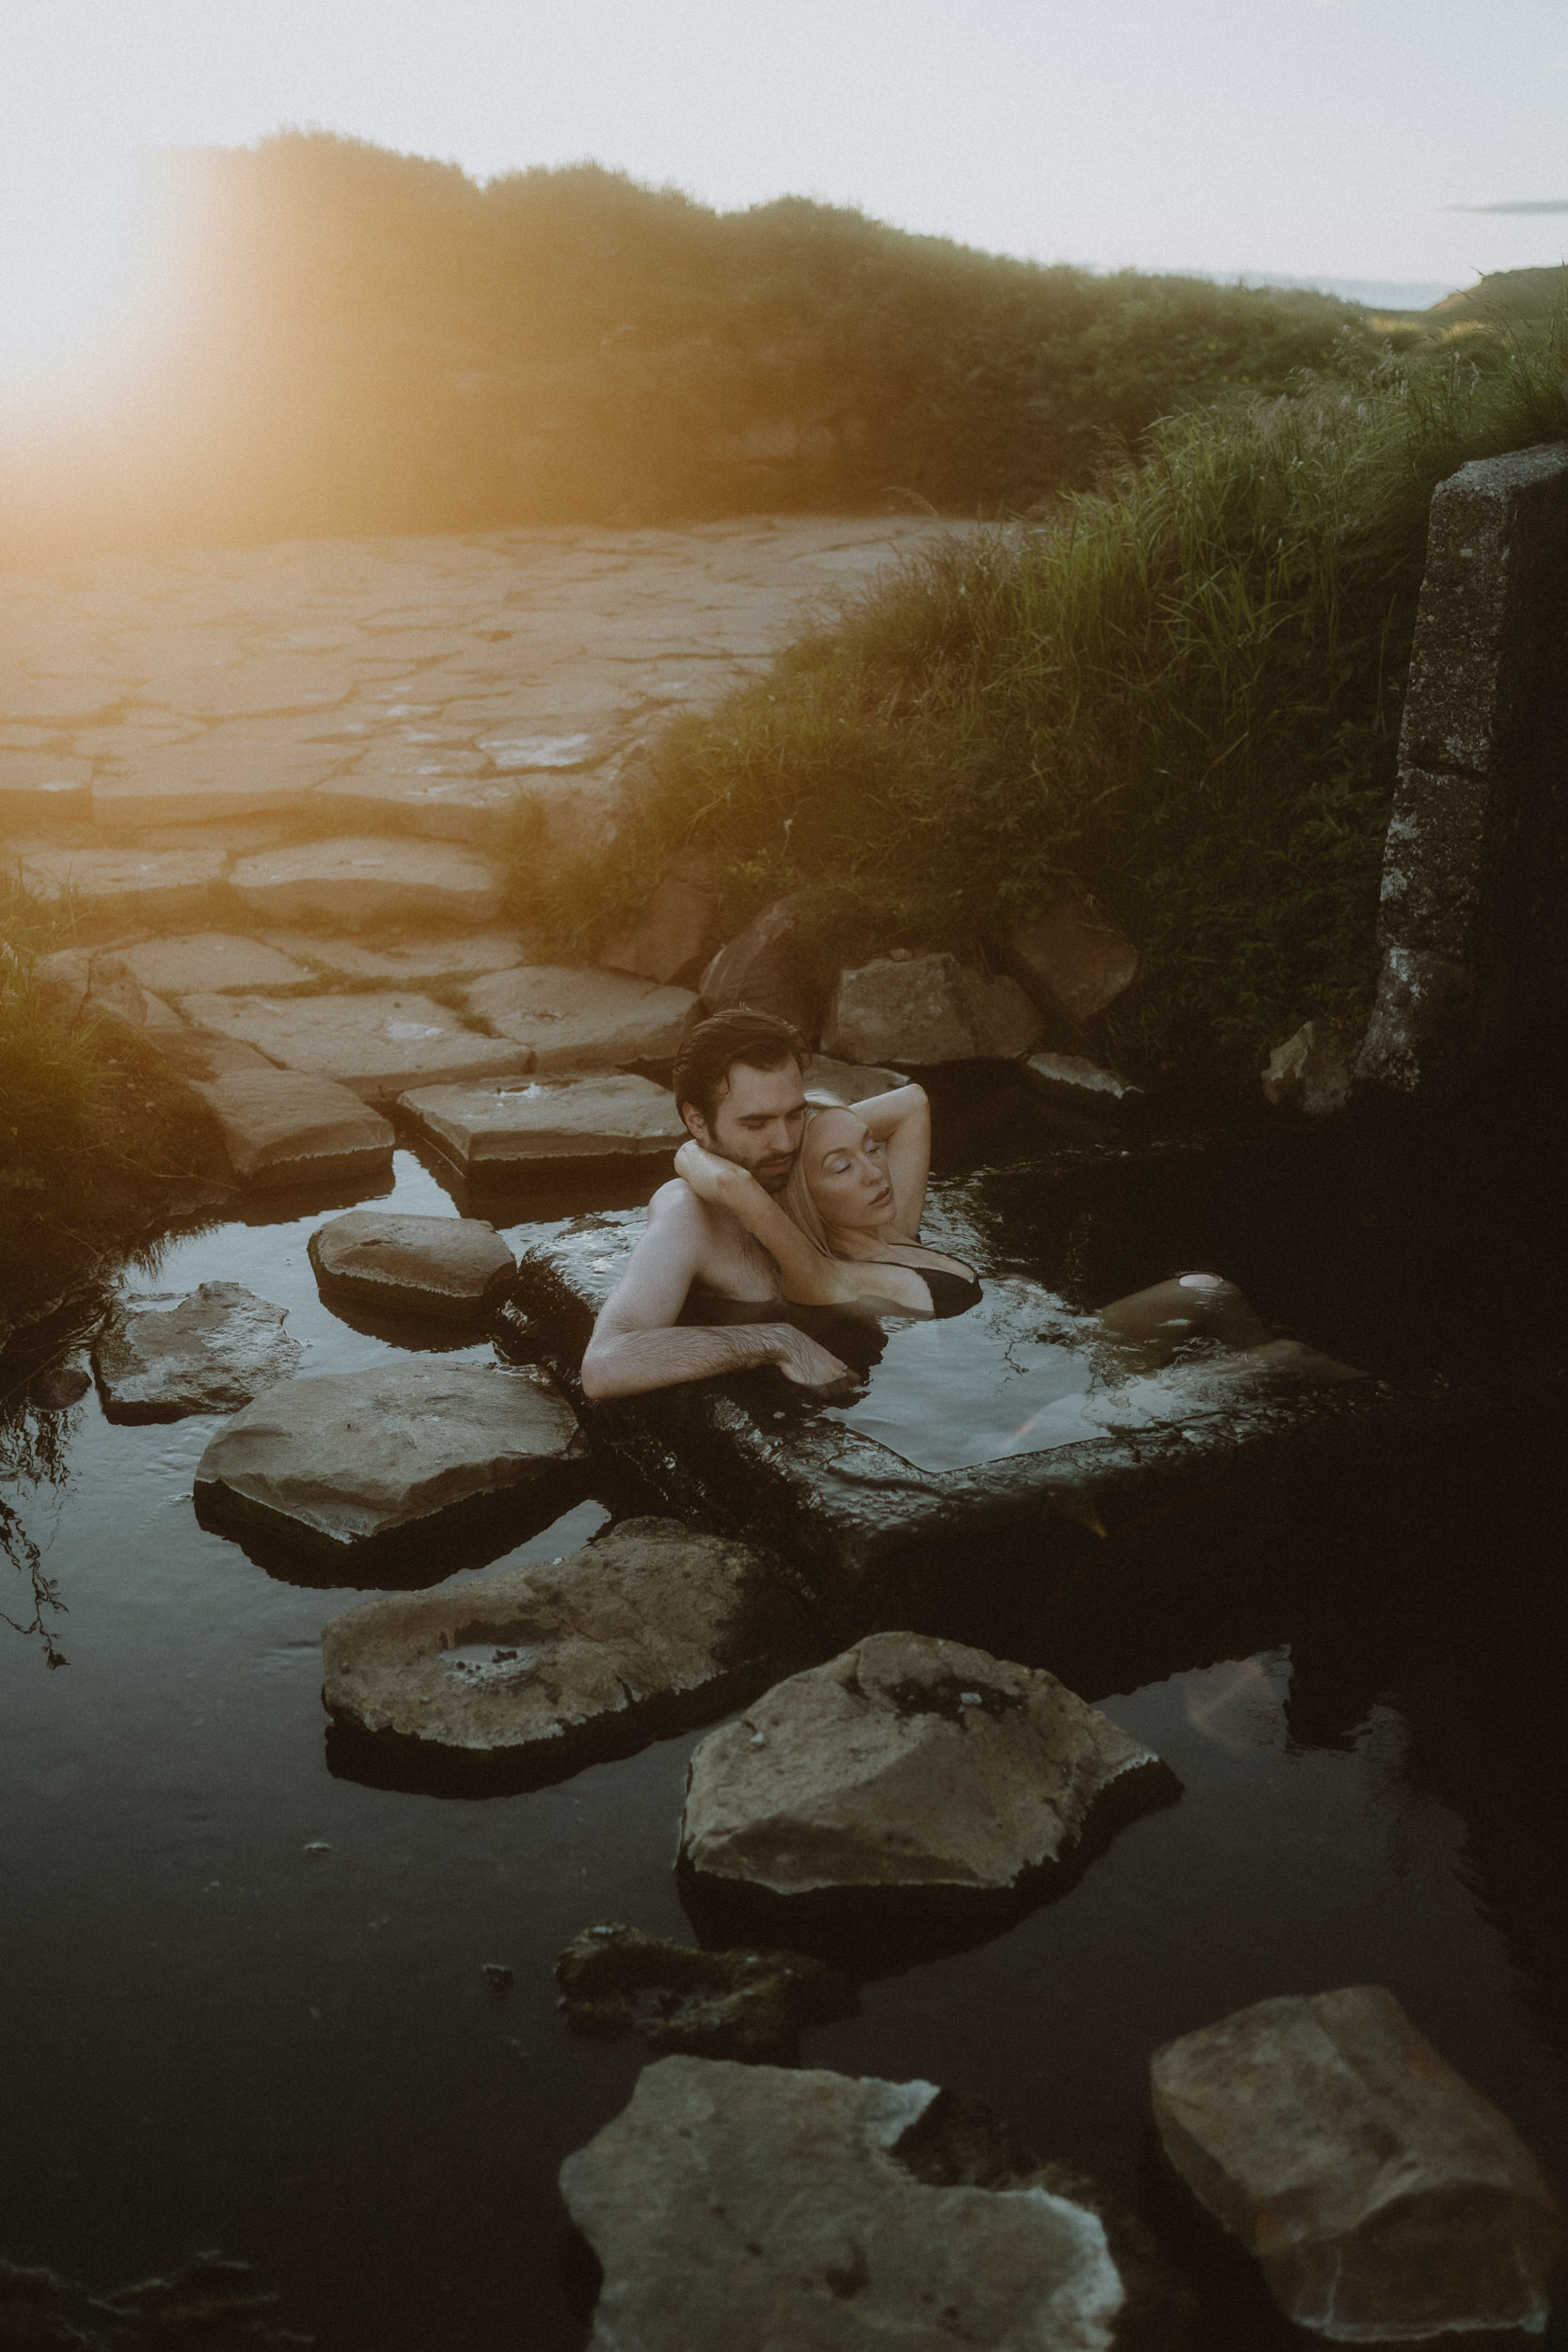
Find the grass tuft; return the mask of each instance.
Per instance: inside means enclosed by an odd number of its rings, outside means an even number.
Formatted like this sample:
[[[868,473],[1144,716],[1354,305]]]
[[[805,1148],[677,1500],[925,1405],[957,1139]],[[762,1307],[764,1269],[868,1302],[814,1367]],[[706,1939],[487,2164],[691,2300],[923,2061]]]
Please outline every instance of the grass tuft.
[[[798,892],[824,968],[896,946],[952,948],[985,959],[1069,883],[1089,890],[1140,947],[1143,974],[1114,1014],[1111,1046],[1142,1071],[1238,1071],[1311,1015],[1362,1020],[1373,988],[1376,896],[1432,492],[1461,463],[1562,436],[1564,339],[1560,319],[1551,335],[1524,342],[1483,333],[1368,364],[1347,348],[1342,373],[1292,392],[1167,418],[1148,437],[1145,463],[1060,504],[1049,527],[962,535],[905,564],[781,653],[768,675],[705,713],[681,717],[663,736],[615,851],[551,865],[535,854],[536,814],[520,803],[510,866],[515,913],[578,956],[678,857],[703,856],[715,875],[729,932],[775,895]]]

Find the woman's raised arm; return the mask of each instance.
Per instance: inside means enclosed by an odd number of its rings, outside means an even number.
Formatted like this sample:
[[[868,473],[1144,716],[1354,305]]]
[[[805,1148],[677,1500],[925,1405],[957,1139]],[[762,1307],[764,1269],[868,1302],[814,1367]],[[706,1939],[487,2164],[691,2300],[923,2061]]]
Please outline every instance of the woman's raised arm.
[[[800,1304],[831,1306],[847,1303],[860,1291],[845,1263],[819,1251],[749,1171],[705,1150],[693,1139],[683,1145],[675,1154],[675,1171],[700,1198],[728,1210],[774,1259],[779,1267],[784,1297]]]
[[[853,1115],[861,1119],[872,1135],[885,1144],[888,1171],[895,1194],[895,1229],[900,1235],[912,1241],[918,1238],[929,1172],[930,1146],[930,1113],[928,1098],[923,1087],[912,1083],[852,1104]]]

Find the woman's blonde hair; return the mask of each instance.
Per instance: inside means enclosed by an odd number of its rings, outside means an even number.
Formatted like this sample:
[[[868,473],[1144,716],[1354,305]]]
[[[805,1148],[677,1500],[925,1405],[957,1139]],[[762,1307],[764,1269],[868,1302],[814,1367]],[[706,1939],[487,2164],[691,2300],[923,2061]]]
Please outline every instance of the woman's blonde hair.
[[[782,1207],[790,1219],[822,1254],[831,1258],[837,1255],[832,1247],[826,1223],[812,1195],[805,1172],[806,1148],[812,1125],[824,1113],[847,1106],[824,1104],[808,1110],[800,1145],[781,1200]]]

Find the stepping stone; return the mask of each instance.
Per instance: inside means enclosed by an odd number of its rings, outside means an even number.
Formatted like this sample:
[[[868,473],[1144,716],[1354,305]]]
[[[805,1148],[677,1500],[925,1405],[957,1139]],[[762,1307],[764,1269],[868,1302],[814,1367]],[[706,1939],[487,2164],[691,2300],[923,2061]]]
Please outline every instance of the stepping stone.
[[[177,1020],[172,1027],[155,1026],[147,1039],[172,1072],[187,1080],[203,1083],[238,1071],[266,1072],[275,1077],[286,1076],[255,1049],[240,1041],[189,1026]],[[159,1000],[149,999],[150,1006]]]
[[[414,994],[356,993],[285,998],[212,993],[181,998],[180,1009],[195,1025],[253,1044],[277,1065],[331,1078],[370,1101],[391,1100],[422,1081],[451,1082],[526,1070],[529,1057],[508,1040],[483,1037],[466,1026],[457,1015],[429,998]]]
[[[124,832],[168,824],[223,824],[258,816],[297,817],[312,803],[312,789],[352,755],[342,745],[266,741],[253,745],[198,739],[195,742],[157,747],[133,773],[98,775],[92,790],[93,821],[103,829]]]
[[[311,973],[290,957],[256,940],[224,933],[203,933],[142,940],[123,950],[124,961],[144,987],[165,996],[225,991],[275,990],[311,984]]]
[[[528,966],[485,977],[467,989],[465,1002],[495,1029],[531,1050],[536,1072],[589,1071],[627,1064],[670,1062],[677,1052],[687,1017],[697,1001],[694,992],[599,970]]]
[[[91,821],[90,764],[85,760],[33,752],[0,750],[0,834],[27,836],[40,828],[50,829],[70,823]]]
[[[150,851],[129,850],[70,850],[43,844],[18,845],[13,850],[25,891],[47,901],[69,898],[79,914],[156,924],[176,924],[200,916],[214,887],[223,880],[229,860],[219,849]]]
[[[500,896],[488,864],[466,849],[409,840],[350,837],[265,852],[237,860],[230,880],[246,907],[274,922],[322,920],[350,930],[384,920],[471,927],[495,923],[500,912]]]
[[[906,1074],[894,1070],[840,1061],[826,1056],[811,1055],[803,1067],[804,1092],[808,1104],[821,1107],[848,1107],[910,1083]]]
[[[308,1252],[325,1300],[382,1314],[420,1316],[446,1324],[472,1323],[499,1304],[516,1271],[513,1254],[490,1225],[479,1220],[357,1210],[331,1220],[312,1233]]]
[[[398,1103],[422,1135],[451,1157],[468,1176],[502,1175],[543,1164],[555,1173],[564,1164],[669,1155],[688,1137],[669,1090],[637,1075],[610,1073],[578,1080],[531,1080],[426,1088],[404,1094]]]
[[[486,846],[499,841],[516,799],[516,783],[488,775],[488,763],[473,752],[435,752],[426,758],[395,756],[364,765],[324,785],[311,797],[311,811],[322,825],[340,824],[346,829],[377,828]]]
[[[351,1580],[358,1554],[416,1549],[437,1540],[442,1549],[430,1553],[433,1576],[446,1575],[462,1563],[449,1549],[459,1525],[530,1502],[580,1454],[574,1414],[546,1375],[536,1371],[418,1360],[287,1381],[261,1395],[211,1441],[197,1467],[197,1506],[218,1522],[233,1519],[341,1564]]]
[[[287,1313],[235,1283],[208,1281],[187,1295],[160,1294],[133,1297],[117,1304],[94,1344],[93,1360],[109,1421],[117,1422],[167,1422],[201,1412],[231,1413],[267,1388],[296,1374],[304,1351],[281,1329]]]
[[[561,2193],[603,2270],[589,2352],[738,2352],[740,2347],[812,2346],[812,2352],[862,2352],[876,2344],[909,2352],[950,2352],[955,2344],[990,2352],[1114,2352],[1121,2345],[1172,2346],[1184,2341],[1188,2298],[1142,2228],[1073,2167],[1039,2164],[991,2109],[922,2081],[901,2082],[673,2055],[644,2068],[626,2108],[561,2167]]]
[[[528,944],[515,932],[493,931],[469,934],[437,933],[428,937],[398,938],[373,946],[344,937],[269,930],[261,934],[265,943],[283,955],[353,977],[383,978],[406,985],[435,978],[485,973],[512,967],[526,960]]]
[[[215,1114],[233,1174],[246,1189],[268,1189],[300,1184],[372,1183],[389,1174],[395,1137],[389,1124],[351,1090],[324,1077],[264,1066],[230,1066],[197,1083],[196,1090]],[[159,1052],[178,1067],[177,1043],[159,1037]],[[232,1054],[251,1054],[255,1050],[228,1040]]]
[[[330,1621],[323,1631],[324,1701],[334,1719],[381,1741],[410,1742],[469,1767],[525,1767],[538,1777],[557,1777],[594,1758],[629,1754],[653,1740],[715,1718],[767,1684],[784,1661],[811,1654],[810,1634],[792,1597],[753,1551],[662,1518],[626,1520],[560,1564],[527,1564],[430,1594],[370,1601]],[[569,1426],[565,1406],[546,1391]]]
[[[1173,1778],[1156,1757],[1049,1675],[919,1633],[873,1634],[836,1659],[781,1682],[736,1722],[710,1734],[692,1756],[678,1853],[683,1869],[732,1891],[757,1890],[783,1899],[844,1889],[1010,1894],[1028,1878],[1061,1870],[1081,1845],[1092,1813],[1112,1786],[1146,1804],[1169,1795]]]
[[[1201,2204],[1258,2259],[1273,2296],[1290,2320],[1328,2342],[1452,2341],[1517,2330],[1543,2335],[1548,2319],[1547,2276],[1562,2238],[1561,2217],[1535,2161],[1507,2119],[1446,2062],[1385,1988],[1370,1985],[1265,2000],[1157,2049],[1149,2062],[1155,2122],[1166,2155]]]
[[[792,2065],[799,2057],[799,2036],[804,2026],[853,2012],[857,1994],[847,1979],[820,1961],[793,1951],[775,1949],[705,1950],[658,1938],[628,1926],[610,1923],[588,1927],[561,1953],[554,1973],[569,2029],[591,2039],[614,2040],[635,2033],[656,2051]]]

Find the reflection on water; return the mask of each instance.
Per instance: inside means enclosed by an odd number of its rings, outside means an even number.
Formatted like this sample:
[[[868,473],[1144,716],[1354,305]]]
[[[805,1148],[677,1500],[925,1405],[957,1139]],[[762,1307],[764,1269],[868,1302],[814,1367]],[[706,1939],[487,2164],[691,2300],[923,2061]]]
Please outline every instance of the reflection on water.
[[[1056,1295],[1036,1283],[1016,1278],[989,1280],[981,1302],[963,1315],[944,1320],[886,1318],[879,1338],[861,1346],[864,1391],[851,1405],[828,1408],[828,1417],[878,1440],[917,1469],[939,1472],[1064,1447],[1225,1410],[1268,1380],[1337,1367],[1284,1342],[1268,1355],[1241,1354],[1210,1341],[1195,1340],[1160,1372],[1134,1370],[1110,1346],[1094,1316],[1072,1314]]]
[[[55,1669],[69,1663],[55,1638],[55,1621],[66,1611],[57,1576],[45,1569],[43,1550],[34,1526],[55,1515],[67,1474],[70,1450],[81,1416],[73,1409],[90,1384],[78,1368],[59,1360],[70,1340],[44,1351],[42,1361],[17,1375],[14,1390],[0,1398],[0,1553],[16,1576],[7,1598],[0,1600],[0,1624],[40,1644],[47,1665]]]

